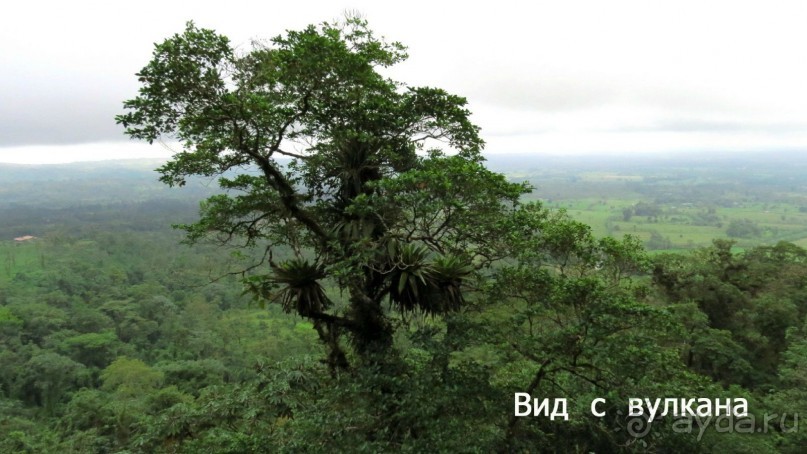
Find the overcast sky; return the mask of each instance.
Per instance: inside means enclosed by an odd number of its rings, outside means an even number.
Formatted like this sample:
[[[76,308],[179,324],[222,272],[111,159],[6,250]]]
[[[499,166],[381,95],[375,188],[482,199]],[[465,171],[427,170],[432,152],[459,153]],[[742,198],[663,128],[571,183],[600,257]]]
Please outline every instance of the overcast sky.
[[[510,152],[558,154],[807,149],[807,2],[747,1],[546,1],[528,2],[352,1],[259,1],[173,2],[142,0],[131,2],[90,1],[46,2],[32,0],[4,3],[0,31],[0,162],[30,163],[169,156],[171,152],[161,145],[148,146],[129,141],[112,119],[122,111],[122,101],[136,96],[138,85],[134,74],[148,62],[154,43],[183,30],[187,20],[229,36],[234,44],[247,47],[251,38],[269,38],[287,30],[340,17],[345,9],[361,11],[377,33],[406,44],[411,58],[394,69],[393,77],[411,84],[436,86],[467,97],[474,121],[480,125],[490,153]]]

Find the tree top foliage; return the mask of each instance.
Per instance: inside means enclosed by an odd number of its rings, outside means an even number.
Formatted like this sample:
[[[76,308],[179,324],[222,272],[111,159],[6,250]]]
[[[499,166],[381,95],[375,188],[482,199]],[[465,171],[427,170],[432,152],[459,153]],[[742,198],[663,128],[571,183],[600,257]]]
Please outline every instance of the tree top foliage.
[[[191,175],[217,176],[228,194],[212,197],[203,206],[200,222],[185,227],[192,241],[212,236],[223,242],[243,241],[244,246],[265,245],[269,272],[261,275],[261,267],[245,282],[259,297],[281,303],[285,309],[313,320],[323,340],[333,347],[332,366],[345,363],[335,338],[347,330],[360,352],[385,350],[391,343],[392,328],[381,304],[385,302],[402,312],[418,310],[435,316],[460,307],[463,301],[463,283],[474,271],[484,268],[502,256],[506,213],[513,212],[527,186],[508,183],[503,176],[488,171],[482,164],[480,129],[470,121],[466,99],[433,87],[412,87],[384,76],[378,71],[406,59],[405,47],[376,37],[362,18],[350,17],[341,22],[321,24],[275,37],[267,44],[255,43],[247,52],[234,49],[227,38],[188,22],[186,30],[156,45],[151,62],[137,74],[142,85],[138,96],[124,103],[127,112],[116,118],[130,137],[152,142],[166,136],[179,140],[184,148],[159,170],[165,183],[180,186]],[[349,296],[346,304],[333,304],[324,289],[326,279]],[[279,263],[273,258],[278,246],[292,249],[293,257]]]

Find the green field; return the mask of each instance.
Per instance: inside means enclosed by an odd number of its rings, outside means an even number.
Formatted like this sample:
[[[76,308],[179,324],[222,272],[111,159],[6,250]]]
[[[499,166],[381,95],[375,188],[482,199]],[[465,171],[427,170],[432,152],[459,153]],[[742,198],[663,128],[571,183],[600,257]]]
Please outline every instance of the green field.
[[[706,246],[718,238],[735,240],[737,248],[747,248],[759,245],[772,245],[782,241],[792,242],[800,246],[807,246],[807,181],[805,177],[803,160],[794,161],[791,166],[775,166],[760,160],[742,159],[711,161],[707,158],[682,159],[671,164],[662,160],[632,161],[576,161],[561,159],[549,162],[545,167],[538,165],[499,164],[510,179],[529,182],[535,189],[525,199],[538,201],[551,208],[564,210],[574,219],[590,226],[594,235],[620,237],[626,234],[634,235],[642,240],[650,251],[680,251]]]
[[[774,244],[780,241],[792,242],[800,246],[807,246],[807,213],[799,212],[799,207],[789,204],[778,204],[774,206],[766,206],[762,204],[753,204],[743,207],[711,209],[718,220],[714,225],[698,225],[700,215],[709,213],[709,208],[690,206],[685,207],[659,205],[663,212],[657,216],[632,216],[630,220],[624,220],[622,210],[636,205],[637,200],[616,200],[581,199],[559,202],[545,202],[549,207],[563,209],[573,218],[590,226],[596,236],[620,236],[626,234],[634,235],[647,242],[650,249],[659,249],[659,241],[669,242],[669,246],[662,249],[688,249],[709,245],[714,238],[726,238],[735,240],[739,246],[748,247],[765,244]],[[743,237],[730,235],[726,232],[732,221],[746,221],[754,222],[760,229],[759,233]],[[656,243],[651,242],[655,234]]]
[[[10,240],[0,241],[0,257],[2,257],[2,267],[0,267],[0,283],[8,282],[11,278],[19,273],[31,272],[42,268],[45,264],[45,259],[41,239],[35,239],[20,243]]]

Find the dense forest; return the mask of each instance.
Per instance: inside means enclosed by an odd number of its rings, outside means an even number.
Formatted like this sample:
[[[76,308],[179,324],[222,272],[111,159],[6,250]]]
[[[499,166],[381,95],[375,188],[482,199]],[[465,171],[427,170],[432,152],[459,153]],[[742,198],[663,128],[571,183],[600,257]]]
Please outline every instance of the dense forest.
[[[16,176],[5,185],[1,210],[0,335],[4,368],[0,380],[0,452],[255,452],[335,449],[346,451],[535,451],[798,452],[805,441],[798,431],[798,413],[806,406],[807,337],[804,324],[807,298],[807,251],[787,242],[736,251],[728,238],[694,250],[648,256],[636,239],[599,238],[562,210],[533,206],[542,217],[544,237],[521,250],[520,262],[504,261],[472,290],[461,309],[441,317],[415,312],[396,315],[395,347],[400,357],[393,378],[359,367],[333,376],[324,360],[327,355],[311,323],[272,304],[262,305],[247,292],[240,271],[260,252],[210,244],[182,245],[183,234],[170,226],[196,219],[200,199],[218,193],[206,180],[195,180],[181,189],[162,188],[149,168],[154,162],[106,163],[96,175],[87,165],[0,168]],[[628,397],[747,397],[758,432],[726,431],[714,426],[675,428],[676,418],[663,418],[641,431],[628,432]],[[570,421],[533,417],[513,419],[513,393],[528,391],[537,396],[568,397]],[[608,398],[607,418],[595,418],[586,406],[596,397]],[[539,370],[545,371],[539,384],[530,389]],[[13,240],[26,234],[36,238],[18,243]],[[759,426],[766,415],[775,415],[766,426]],[[394,388],[394,398],[379,392]],[[336,288],[325,289],[338,299]]]
[[[279,35],[270,46],[235,53],[224,37],[194,26],[156,46],[153,59],[138,75],[144,86],[118,119],[132,138],[154,141],[169,134],[186,145],[171,161],[35,167],[0,166],[4,183],[0,200],[0,452],[242,453],[249,452],[802,452],[807,439],[798,429],[800,411],[807,406],[807,251],[752,214],[785,208],[798,220],[806,193],[792,166],[741,188],[724,180],[729,174],[692,171],[678,174],[687,184],[666,184],[660,175],[672,171],[667,162],[650,160],[631,173],[590,162],[574,171],[572,160],[553,167],[520,157],[485,160],[478,128],[470,122],[465,99],[434,88],[405,86],[376,72],[405,58],[403,46],[377,39],[360,19]],[[746,400],[748,415],[633,415],[630,400]],[[546,413],[518,417],[517,393],[569,404],[544,408]],[[708,242],[676,240],[647,226],[679,225],[681,235],[704,234],[702,222],[715,233]],[[733,170],[735,182],[745,173],[729,159],[700,165]],[[588,211],[603,212],[604,231],[580,220]],[[751,214],[735,217],[721,211],[742,208]],[[439,141],[452,152],[430,146]]]

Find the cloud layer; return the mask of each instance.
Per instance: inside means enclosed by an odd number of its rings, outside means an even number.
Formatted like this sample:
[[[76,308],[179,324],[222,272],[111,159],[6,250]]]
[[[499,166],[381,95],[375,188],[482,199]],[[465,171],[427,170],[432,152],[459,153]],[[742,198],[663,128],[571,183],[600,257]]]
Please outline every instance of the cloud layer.
[[[362,12],[377,32],[408,45],[411,59],[390,72],[395,77],[413,84],[439,86],[467,97],[492,152],[574,152],[763,149],[779,147],[794,149],[807,146],[807,60],[803,44],[807,41],[807,7],[799,2],[706,2],[586,1],[524,3],[511,1],[457,6],[437,2],[415,1],[402,6],[360,1],[349,7]],[[172,7],[150,0],[128,5],[85,1],[49,4],[17,2],[8,7],[0,24],[0,138],[0,162],[62,146],[126,141],[113,119],[121,110],[121,102],[136,95],[137,83],[133,74],[149,60],[152,44],[182,30],[187,19],[230,36],[237,45],[248,46],[250,38],[268,38],[288,29],[339,17],[343,9],[325,1],[276,2],[204,2]]]

